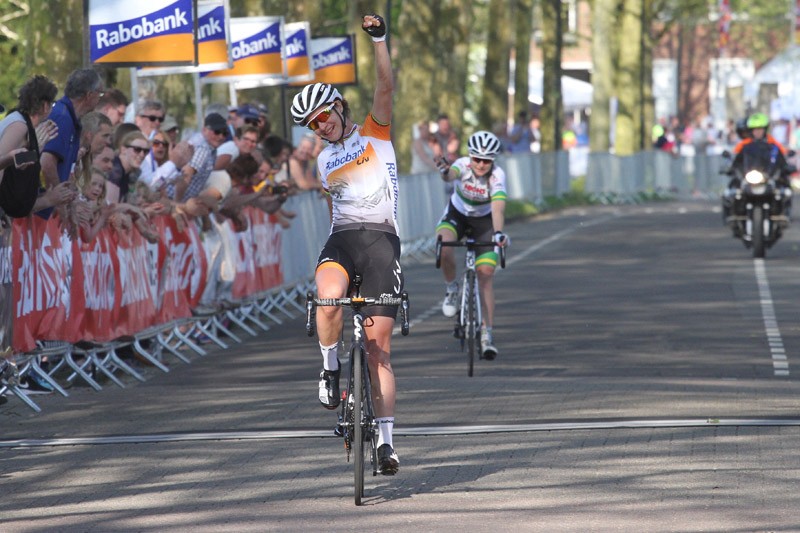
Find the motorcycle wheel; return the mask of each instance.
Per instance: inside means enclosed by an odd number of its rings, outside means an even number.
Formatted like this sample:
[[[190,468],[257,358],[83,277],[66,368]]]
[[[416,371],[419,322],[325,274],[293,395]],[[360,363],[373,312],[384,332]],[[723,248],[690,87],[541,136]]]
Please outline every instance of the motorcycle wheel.
[[[754,205],[752,211],[752,235],[753,257],[756,258],[764,258],[765,256],[764,221],[764,213],[762,205]]]

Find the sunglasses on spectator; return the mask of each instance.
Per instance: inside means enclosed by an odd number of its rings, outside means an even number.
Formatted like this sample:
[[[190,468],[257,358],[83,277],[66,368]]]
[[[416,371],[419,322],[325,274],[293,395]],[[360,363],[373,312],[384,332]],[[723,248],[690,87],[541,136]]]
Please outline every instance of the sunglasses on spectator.
[[[311,118],[306,125],[310,130],[315,131],[319,129],[319,124],[327,122],[330,118],[332,114],[335,104],[335,102],[324,108]]]
[[[160,123],[164,121],[164,116],[150,115],[145,115],[141,114],[140,116],[148,119],[152,122],[156,122],[156,121]]]
[[[166,146],[168,143],[166,141],[158,140],[153,140],[152,143],[153,146]]]
[[[227,129],[213,129],[215,130],[211,130],[218,136],[227,135],[228,131]]]
[[[243,120],[245,124],[257,126],[259,123],[259,119],[247,118]]]
[[[148,152],[149,148],[132,145],[126,145],[126,147],[132,149],[135,153],[140,154],[144,154]]]
[[[476,163],[491,164],[493,163],[493,160],[474,157],[471,157],[472,161]]]

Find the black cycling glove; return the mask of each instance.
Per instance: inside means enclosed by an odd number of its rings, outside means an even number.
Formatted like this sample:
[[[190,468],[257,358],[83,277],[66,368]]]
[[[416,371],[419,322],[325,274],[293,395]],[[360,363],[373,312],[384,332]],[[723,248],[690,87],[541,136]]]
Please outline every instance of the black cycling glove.
[[[386,24],[384,18],[376,14],[372,14],[367,16],[373,17],[379,21],[380,25],[376,26],[362,27],[362,29],[372,37],[375,38],[380,38],[386,36]]]

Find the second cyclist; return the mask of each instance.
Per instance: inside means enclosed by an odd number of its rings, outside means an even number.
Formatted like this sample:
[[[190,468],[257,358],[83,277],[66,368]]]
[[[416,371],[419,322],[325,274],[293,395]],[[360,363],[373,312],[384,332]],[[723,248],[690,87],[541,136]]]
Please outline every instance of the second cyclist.
[[[506,246],[509,240],[504,232],[506,198],[507,200],[505,171],[494,163],[501,149],[501,142],[492,132],[479,131],[470,136],[467,144],[469,157],[459,158],[450,165],[442,159],[437,164],[445,182],[454,182],[455,186],[444,213],[436,228],[436,234],[445,242],[460,240],[469,228],[475,241],[493,241],[498,246]],[[491,360],[497,356],[498,351],[494,344],[492,331],[494,314],[493,276],[498,260],[497,254],[492,247],[486,247],[478,250],[476,264],[482,308],[481,349],[484,358]],[[442,247],[441,266],[446,285],[446,292],[442,307],[443,314],[449,318],[456,315],[459,291],[456,275],[455,253],[453,247]]]

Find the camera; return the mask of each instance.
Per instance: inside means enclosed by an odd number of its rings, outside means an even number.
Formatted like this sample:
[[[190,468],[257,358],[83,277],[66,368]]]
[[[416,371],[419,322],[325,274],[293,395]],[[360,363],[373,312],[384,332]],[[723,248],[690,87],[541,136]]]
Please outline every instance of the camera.
[[[30,150],[29,151],[21,152],[14,155],[14,164],[18,167],[25,164],[34,162],[38,159],[36,151]]]
[[[287,194],[288,192],[288,187],[284,185],[271,185],[269,186],[268,187],[268,193],[272,195],[276,195]]]

